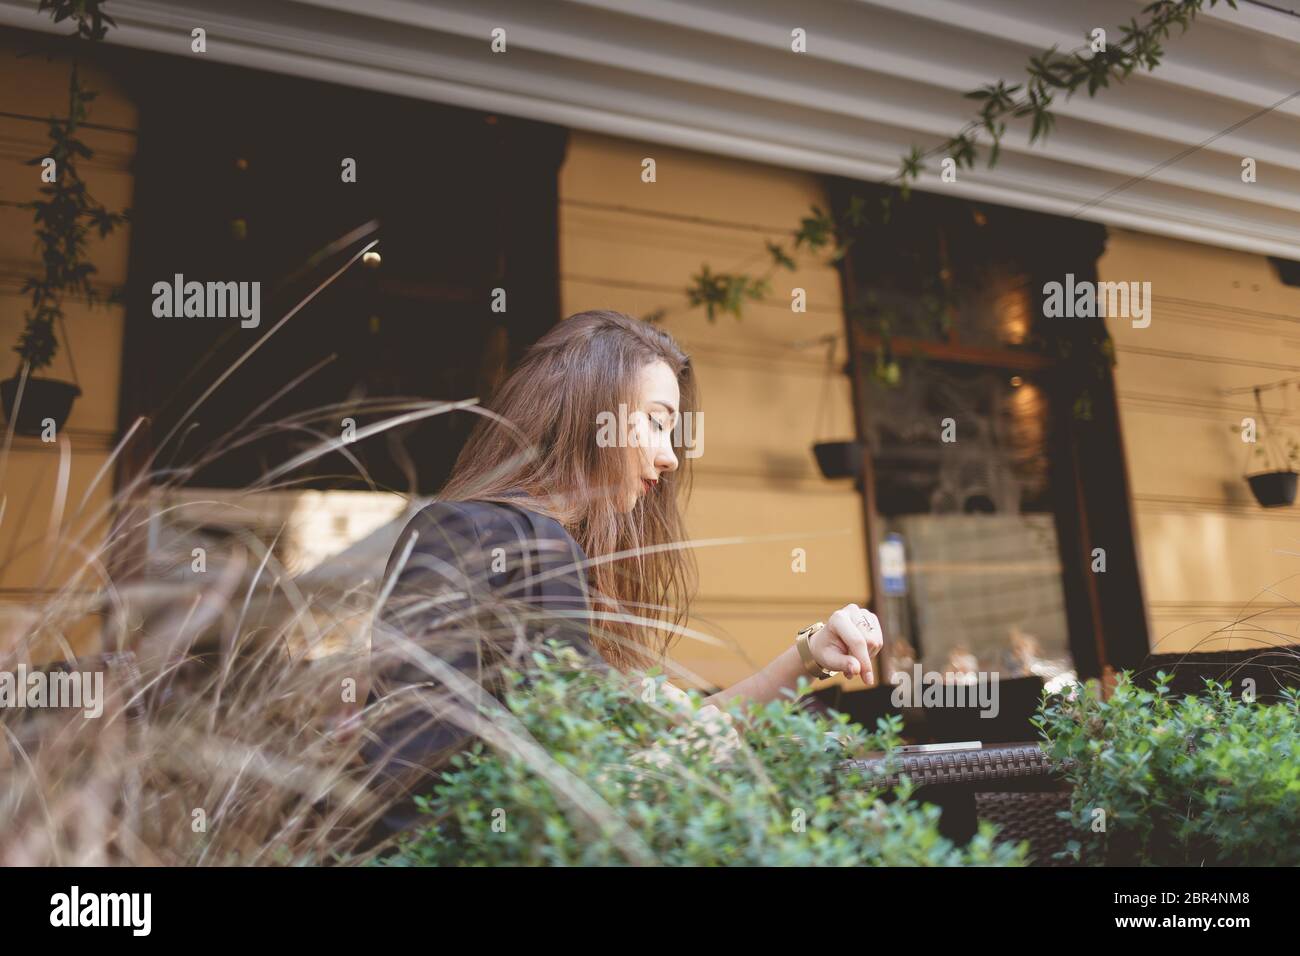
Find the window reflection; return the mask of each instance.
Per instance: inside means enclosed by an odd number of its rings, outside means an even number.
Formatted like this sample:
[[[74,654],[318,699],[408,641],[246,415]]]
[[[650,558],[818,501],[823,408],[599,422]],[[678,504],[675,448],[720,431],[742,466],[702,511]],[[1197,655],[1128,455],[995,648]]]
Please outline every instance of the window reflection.
[[[1004,678],[1036,674],[1050,681],[1071,671],[1061,565],[1050,486],[1048,412],[1043,392],[1029,375],[971,366],[914,360],[906,365],[898,388],[871,385],[864,412],[874,465],[876,502],[882,542],[883,609],[894,670],[909,670],[916,660],[928,671],[952,672],[955,680],[970,679],[976,671],[996,671]]]

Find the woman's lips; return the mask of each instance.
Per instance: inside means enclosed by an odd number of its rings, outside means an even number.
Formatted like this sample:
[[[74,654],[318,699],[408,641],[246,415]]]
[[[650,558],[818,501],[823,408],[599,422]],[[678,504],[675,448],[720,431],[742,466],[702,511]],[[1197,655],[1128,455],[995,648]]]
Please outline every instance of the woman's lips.
[[[643,487],[643,493],[648,494],[653,488],[655,483],[649,480],[650,479],[642,479]]]

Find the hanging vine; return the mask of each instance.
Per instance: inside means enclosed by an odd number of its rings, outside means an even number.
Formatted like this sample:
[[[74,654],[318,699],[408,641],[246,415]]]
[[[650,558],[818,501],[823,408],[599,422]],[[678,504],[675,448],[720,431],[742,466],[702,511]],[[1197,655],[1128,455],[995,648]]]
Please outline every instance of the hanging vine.
[[[41,270],[25,280],[21,293],[31,296],[25,324],[14,350],[32,373],[50,365],[59,347],[55,328],[66,342],[64,302],[68,295],[79,296],[92,306],[103,298],[92,285],[97,267],[86,256],[90,236],[106,237],[128,219],[128,212],[112,212],[90,194],[79,168],[79,161],[93,159],[94,152],[79,135],[88,117],[88,105],[98,94],[83,85],[76,60],[71,68],[67,117],[52,117],[49,122],[49,151],[28,161],[27,165],[41,167],[43,180],[38,199],[21,205],[33,213]],[[39,11],[50,12],[55,23],[73,18],[77,27],[74,39],[100,41],[115,22],[102,10],[103,0],[40,0]],[[119,298],[116,292],[108,297],[112,302]]]
[[[1119,43],[1098,45],[1092,38],[1072,52],[1061,52],[1056,45],[1029,59],[1025,83],[1010,84],[1001,80],[967,92],[964,97],[979,103],[978,114],[944,142],[928,150],[914,146],[901,160],[897,172],[879,185],[889,188],[873,202],[855,195],[838,212],[813,206],[786,243],[766,242],[768,267],[762,275],[713,272],[707,264],[691,278],[686,297],[691,307],[704,306],[709,322],[722,312],[741,318],[744,303],[764,297],[777,270],[795,270],[797,252],[825,253],[831,263],[840,263],[863,228],[889,229],[896,202],[906,202],[927,161],[938,155],[952,160],[955,169],[973,169],[983,152],[989,169],[997,164],[1003,137],[1012,121],[1028,121],[1030,145],[1047,138],[1056,124],[1052,104],[1085,88],[1090,97],[1139,71],[1155,71],[1164,55],[1163,44],[1177,26],[1186,31],[1204,7],[1215,7],[1220,0],[1158,0],[1142,9],[1142,20],[1135,18],[1118,28]],[[882,341],[876,364],[876,376],[887,384],[896,384],[900,373],[890,345],[897,314],[869,295],[854,315]],[[945,333],[957,298],[947,277],[936,272],[922,292],[922,307]],[[1103,371],[1114,365],[1114,345],[1104,332],[1091,343],[1093,364]],[[1075,414],[1083,419],[1091,416],[1091,396],[1085,391],[1075,402]],[[661,319],[667,310],[660,310],[648,318]],[[1237,0],[1223,0],[1235,10]]]

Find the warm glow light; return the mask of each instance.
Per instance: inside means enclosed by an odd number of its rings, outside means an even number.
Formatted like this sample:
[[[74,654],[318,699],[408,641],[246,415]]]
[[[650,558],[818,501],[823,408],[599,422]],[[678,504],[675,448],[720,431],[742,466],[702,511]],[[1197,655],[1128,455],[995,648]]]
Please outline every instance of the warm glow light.
[[[1034,382],[1025,380],[1019,375],[1009,380],[1013,386],[1019,385],[1005,395],[1005,408],[1009,416],[1008,447],[1015,465],[1018,477],[1027,487],[1045,488],[1047,480],[1046,461],[1043,455],[1046,439],[1046,415],[1044,395]]]
[[[1011,377],[1010,382],[1010,386],[1018,388],[1024,384],[1024,381],[1022,377],[1018,375]]]
[[[1030,329],[1030,303],[1027,287],[1021,285],[1004,291],[997,296],[994,305],[996,311],[998,330],[1004,343],[1013,346],[1023,345],[1027,339]]]

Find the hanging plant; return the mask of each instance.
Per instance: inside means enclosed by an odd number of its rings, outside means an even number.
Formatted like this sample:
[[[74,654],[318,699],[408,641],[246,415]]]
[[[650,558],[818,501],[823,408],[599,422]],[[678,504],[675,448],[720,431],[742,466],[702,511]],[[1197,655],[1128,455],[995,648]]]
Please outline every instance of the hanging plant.
[[[1255,440],[1247,443],[1249,450],[1245,477],[1255,499],[1262,507],[1285,507],[1293,504],[1297,494],[1297,469],[1300,465],[1300,442],[1293,436],[1274,426],[1262,404],[1262,386],[1253,389],[1257,417]]]
[[[822,384],[813,429],[815,438],[812,450],[820,471],[826,479],[850,478],[857,480],[861,478],[864,464],[864,446],[856,440],[828,440],[824,437],[827,433],[826,422],[831,403],[831,385],[836,373],[836,347],[839,339],[831,334],[819,340],[827,346],[826,359],[826,373],[822,377]]]
[[[17,433],[27,435],[48,434],[48,427],[62,428],[80,391],[65,320],[64,302],[68,296],[78,297],[93,307],[103,299],[91,282],[98,269],[87,258],[87,242],[93,233],[104,239],[127,220],[127,212],[112,212],[90,194],[79,170],[79,161],[93,159],[94,151],[79,136],[88,116],[88,104],[98,95],[82,84],[76,60],[71,67],[67,116],[49,119],[49,151],[28,161],[26,165],[40,167],[43,182],[38,199],[21,205],[33,213],[41,271],[27,278],[21,292],[30,296],[24,327],[14,348],[20,359],[14,377],[0,383],[0,394],[7,419]],[[101,0],[40,0],[39,11],[51,13],[55,23],[71,18],[77,23],[75,38],[98,42],[114,22],[102,9]],[[66,346],[73,382],[39,377],[35,374],[50,366],[58,350],[60,337]],[[108,299],[116,302],[120,295],[115,291]]]

